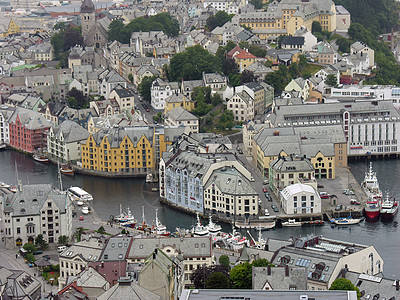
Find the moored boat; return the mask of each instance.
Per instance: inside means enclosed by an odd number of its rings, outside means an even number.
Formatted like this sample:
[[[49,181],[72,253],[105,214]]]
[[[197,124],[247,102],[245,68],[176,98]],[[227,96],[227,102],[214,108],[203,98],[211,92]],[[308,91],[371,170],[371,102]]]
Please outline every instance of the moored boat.
[[[62,164],[60,167],[60,171],[63,175],[67,175],[72,176],[74,175],[74,170],[71,166],[66,164]]]
[[[389,220],[393,219],[397,212],[399,207],[398,202],[392,197],[390,197],[387,195],[381,206],[380,215],[382,220]]]
[[[195,226],[193,227],[191,231],[193,235],[198,236],[205,236],[209,234],[209,231],[207,227],[201,224],[200,217],[199,218],[199,214],[197,211],[197,222]]]
[[[331,223],[333,223],[337,225],[352,225],[360,223],[363,219],[361,218],[352,218],[350,215],[349,217],[337,218],[331,220]]]
[[[48,163],[49,161],[48,157],[43,154],[34,154],[33,157],[34,160],[38,162],[44,163]]]
[[[89,207],[87,206],[83,206],[82,209],[82,214],[86,215],[90,213]]]
[[[146,175],[146,183],[150,183],[153,182],[153,174],[150,174],[150,173]]]
[[[366,202],[365,207],[365,213],[367,218],[372,220],[373,219],[378,219],[380,214],[381,206],[381,200],[376,198],[373,198],[369,197]]]
[[[158,209],[156,209],[156,213],[155,224],[152,228],[152,232],[158,235],[167,236],[171,235],[170,234],[170,233],[171,232],[167,231],[167,227],[160,222],[158,218]]]
[[[372,168],[372,163],[370,162],[368,171],[365,174],[364,181],[360,184],[368,198],[365,205],[365,214],[368,219],[375,219],[379,217],[381,206],[382,193],[380,189],[378,180],[376,174]]]
[[[217,224],[212,221],[212,217],[210,214],[209,218],[209,222],[207,226],[206,227],[210,233],[216,233],[222,230],[222,227],[221,226]]]
[[[298,221],[297,221],[294,219],[288,219],[288,221],[284,222],[282,222],[282,226],[285,227],[298,227],[302,226],[302,222]]]

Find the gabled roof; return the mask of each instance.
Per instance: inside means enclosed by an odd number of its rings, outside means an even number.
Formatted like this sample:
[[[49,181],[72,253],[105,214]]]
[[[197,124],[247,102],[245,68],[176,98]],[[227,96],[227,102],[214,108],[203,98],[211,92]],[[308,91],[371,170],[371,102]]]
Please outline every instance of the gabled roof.
[[[249,52],[248,52],[247,48],[246,50],[242,50],[240,53],[235,56],[235,58],[242,59],[254,59],[257,57],[255,56]]]
[[[298,46],[304,45],[305,40],[304,37],[287,36],[282,40],[282,44],[285,45],[300,45]]]

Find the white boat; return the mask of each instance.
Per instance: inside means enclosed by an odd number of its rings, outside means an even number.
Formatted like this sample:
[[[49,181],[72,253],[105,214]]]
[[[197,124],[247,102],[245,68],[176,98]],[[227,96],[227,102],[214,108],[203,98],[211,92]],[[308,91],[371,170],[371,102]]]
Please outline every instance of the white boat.
[[[337,225],[352,225],[360,223],[363,219],[360,218],[360,219],[348,217],[344,218],[337,218],[333,220],[333,223]]]
[[[168,236],[171,234],[169,233],[171,232],[167,231],[167,227],[160,222],[158,218],[158,209],[156,209],[156,212],[155,225],[152,229],[152,232],[157,234],[158,235]]]
[[[258,249],[264,250],[266,245],[266,241],[267,240],[263,239],[261,231],[261,226],[258,230],[258,239],[256,240],[253,238],[249,231],[247,231],[252,240],[251,244],[250,242],[250,247]]]
[[[385,219],[388,220],[393,219],[396,214],[397,214],[398,208],[399,208],[398,203],[393,197],[389,197],[389,195],[387,195],[381,206],[380,214],[381,218],[381,219]]]
[[[282,226],[285,227],[297,227],[302,226],[302,222],[297,221],[294,219],[288,219],[288,221],[284,222],[282,222]]]
[[[80,200],[79,200],[76,202],[78,206],[80,206],[84,205],[84,202]]]
[[[90,195],[90,194],[79,187],[71,187],[68,189],[68,193],[72,199],[73,200],[77,201],[80,200],[85,202],[88,201],[92,201],[93,199],[92,195]]]
[[[248,244],[248,240],[247,238],[242,236],[239,232],[237,232],[234,225],[232,225],[232,233],[228,235],[227,239],[226,237],[226,242],[228,246],[229,246],[235,251],[241,250],[244,246]]]
[[[361,184],[361,186],[368,197],[372,199],[381,199],[382,197],[382,193],[380,189],[378,180],[376,174],[377,173],[373,171],[372,166],[372,162],[370,162],[369,168],[367,172],[365,174],[364,180]]]
[[[153,175],[149,173],[149,174],[146,175],[146,183],[150,183],[153,182]]]
[[[193,235],[198,236],[205,236],[209,234],[209,231],[207,227],[202,225],[200,219],[198,211],[197,213],[197,222],[195,226],[193,227],[191,231]]]
[[[8,189],[12,187],[8,184],[4,182],[0,181],[0,188],[7,188]]]
[[[83,206],[82,209],[82,214],[86,215],[90,213],[89,207],[85,206]]]
[[[212,221],[212,217],[210,214],[209,218],[209,222],[207,226],[206,227],[210,233],[216,233],[222,230],[222,227],[221,226],[217,224]]]

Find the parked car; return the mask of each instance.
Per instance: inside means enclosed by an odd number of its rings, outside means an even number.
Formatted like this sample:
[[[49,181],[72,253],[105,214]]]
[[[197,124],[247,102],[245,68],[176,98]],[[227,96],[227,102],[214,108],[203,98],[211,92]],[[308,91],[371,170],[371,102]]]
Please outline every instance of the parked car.
[[[350,202],[350,204],[355,205],[360,205],[361,203],[355,199],[351,199]]]
[[[268,200],[270,197],[271,196],[267,193],[265,193],[265,196]]]
[[[267,193],[268,191],[266,187],[264,187],[263,190],[264,193]]]
[[[243,154],[243,151],[239,148],[238,147],[237,151],[239,154]]]
[[[330,197],[330,195],[328,193],[324,192],[320,192],[320,198],[323,199],[329,199]]]
[[[276,207],[273,208],[274,212],[279,212],[279,209]]]
[[[274,209],[278,207],[274,204],[271,204],[271,208]]]
[[[265,216],[269,216],[270,215],[268,210],[267,207],[264,211]]]
[[[264,180],[263,183],[263,185],[268,185],[268,180]]]
[[[272,198],[270,197],[269,196],[267,200],[270,202],[272,202]]]
[[[83,215],[82,217],[81,215],[79,218],[79,221],[83,221],[84,219]]]
[[[355,194],[352,190],[348,189],[343,189],[342,192],[343,194],[348,195],[355,195]]]
[[[38,250],[34,252],[33,251],[33,255],[38,255],[43,254],[43,251],[42,250]]]
[[[319,184],[318,183],[317,188],[324,188],[324,186]]]

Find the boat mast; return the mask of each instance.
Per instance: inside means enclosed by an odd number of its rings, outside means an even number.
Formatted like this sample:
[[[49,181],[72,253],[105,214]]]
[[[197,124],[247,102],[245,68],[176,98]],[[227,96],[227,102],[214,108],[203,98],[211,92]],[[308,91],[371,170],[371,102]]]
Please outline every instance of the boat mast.
[[[63,192],[63,186],[61,173],[60,168],[59,161],[57,161],[57,167],[59,168],[57,168],[59,183],[61,192],[62,190]]]

